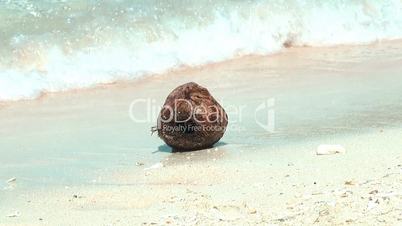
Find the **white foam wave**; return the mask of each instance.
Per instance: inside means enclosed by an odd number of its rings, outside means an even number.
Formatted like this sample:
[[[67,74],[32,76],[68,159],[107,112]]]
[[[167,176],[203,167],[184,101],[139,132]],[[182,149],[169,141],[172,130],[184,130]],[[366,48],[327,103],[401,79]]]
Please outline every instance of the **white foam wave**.
[[[402,38],[402,2],[398,0],[382,1],[330,1],[319,3],[311,1],[258,1],[252,4],[233,5],[222,9],[218,7],[211,9],[209,20],[200,20],[199,25],[186,26],[176,18],[163,23],[148,22],[144,29],[127,29],[123,26],[108,32],[107,42],[95,42],[65,51],[66,47],[56,42],[58,35],[24,36],[24,45],[19,45],[20,35],[14,35],[9,43],[14,52],[22,52],[22,55],[13,55],[12,63],[0,65],[0,100],[13,100],[34,98],[44,91],[57,91],[91,86],[95,84],[112,82],[116,80],[137,78],[149,74],[159,73],[182,66],[195,66],[220,61],[247,54],[270,54],[281,50],[284,45],[301,45],[318,46],[340,44],[359,44],[378,40]],[[33,46],[30,38],[37,40]],[[26,57],[32,54],[36,57]],[[193,21],[198,19],[191,16]]]

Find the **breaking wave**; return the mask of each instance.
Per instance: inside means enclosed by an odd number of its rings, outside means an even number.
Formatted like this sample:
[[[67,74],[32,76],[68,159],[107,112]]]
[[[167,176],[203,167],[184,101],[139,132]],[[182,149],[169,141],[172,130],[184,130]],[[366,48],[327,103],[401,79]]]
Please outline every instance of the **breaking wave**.
[[[0,46],[0,100],[14,100],[35,98],[45,91],[57,91],[88,87],[96,84],[136,78],[146,75],[160,73],[184,66],[196,66],[221,61],[248,54],[271,54],[290,46],[319,46],[341,44],[358,44],[376,41],[402,38],[402,1],[398,0],[378,1],[374,0],[340,0],[326,1],[304,0],[222,0],[210,1],[206,0],[192,1],[185,0],[171,1],[158,0],[82,1],[59,1],[47,0],[35,1],[24,0],[20,1],[0,1]]]

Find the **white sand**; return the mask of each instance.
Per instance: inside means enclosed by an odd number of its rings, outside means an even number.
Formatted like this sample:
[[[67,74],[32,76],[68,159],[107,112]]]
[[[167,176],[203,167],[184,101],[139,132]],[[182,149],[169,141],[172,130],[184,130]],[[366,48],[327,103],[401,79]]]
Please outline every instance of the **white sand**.
[[[130,83],[123,83],[90,90],[49,95],[39,100],[9,104],[0,109],[0,146],[0,154],[7,156],[1,160],[0,177],[5,181],[15,176],[17,180],[0,193],[6,201],[0,202],[0,225],[134,225],[143,224],[202,225],[265,224],[280,225],[310,224],[327,225],[397,225],[402,219],[402,132],[395,127],[401,126],[401,93],[401,51],[390,51],[401,46],[397,41],[366,47],[341,47],[321,49],[291,49],[285,53],[269,57],[249,57],[203,68],[158,76]],[[253,118],[247,118],[239,125],[245,128],[241,131],[229,130],[218,148],[188,153],[154,153],[162,143],[155,137],[149,137],[149,127],[154,123],[134,124],[129,120],[127,109],[132,100],[139,97],[155,97],[159,103],[174,86],[190,80],[204,84],[226,106],[233,104],[257,104],[268,97],[276,97],[277,133],[270,134],[253,124]],[[347,152],[321,156],[316,155],[317,147],[322,144],[340,144]],[[161,162],[164,167],[151,167]],[[78,177],[70,182],[69,177]]]
[[[145,171],[146,165],[117,172],[105,181],[111,181],[115,185],[93,186],[76,186],[67,188],[29,193],[15,198],[14,202],[1,209],[2,213],[11,214],[18,210],[21,216],[4,219],[7,225],[22,224],[30,225],[39,224],[52,225],[56,224],[71,225],[106,225],[117,224],[130,225],[142,223],[201,225],[220,224],[226,225],[251,223],[292,225],[299,224],[340,225],[344,224],[379,225],[393,225],[402,220],[402,143],[400,130],[391,130],[372,134],[365,134],[336,139],[336,141],[344,144],[348,150],[347,154],[328,156],[317,156],[314,150],[315,142],[302,147],[291,147],[269,151],[247,149],[247,153],[230,153],[237,147],[224,147],[192,153],[174,154],[163,160],[164,167]]]

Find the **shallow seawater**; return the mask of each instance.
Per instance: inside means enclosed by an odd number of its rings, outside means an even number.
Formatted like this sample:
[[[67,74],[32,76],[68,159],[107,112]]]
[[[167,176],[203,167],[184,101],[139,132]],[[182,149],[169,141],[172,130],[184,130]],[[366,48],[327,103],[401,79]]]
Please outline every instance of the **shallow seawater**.
[[[245,111],[242,122],[237,124],[244,129],[244,133],[232,133],[238,136],[229,143],[240,140],[253,146],[259,143],[262,147],[280,145],[286,143],[296,143],[323,138],[335,138],[340,134],[351,134],[371,132],[378,132],[385,128],[399,128],[402,123],[402,118],[400,113],[402,109],[402,76],[400,64],[402,59],[401,49],[396,43],[389,45],[385,43],[367,47],[336,47],[323,50],[311,51],[307,49],[300,49],[295,52],[285,53],[250,66],[246,69],[239,68],[233,70],[237,78],[233,81],[226,77],[230,87],[236,83],[243,84],[234,89],[229,102],[235,105],[243,104]],[[273,113],[274,123],[273,131],[268,131],[263,127],[269,124],[269,109]],[[240,74],[248,74],[241,78]],[[255,111],[263,106],[263,110]]]

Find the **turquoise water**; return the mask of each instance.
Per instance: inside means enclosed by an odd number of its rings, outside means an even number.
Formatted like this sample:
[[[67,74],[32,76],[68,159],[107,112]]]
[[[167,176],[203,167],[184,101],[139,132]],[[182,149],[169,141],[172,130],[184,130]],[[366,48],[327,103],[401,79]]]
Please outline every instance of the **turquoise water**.
[[[398,0],[379,1],[371,0],[361,0],[353,1],[339,0],[318,2],[313,0],[266,0],[244,1],[237,0],[201,1],[124,0],[116,1],[53,1],[47,0],[35,1],[23,0],[19,1],[1,0],[0,5],[0,100],[14,100],[38,97],[43,91],[57,91],[91,86],[98,83],[106,83],[124,79],[131,79],[185,66],[194,66],[220,61],[247,54],[271,54],[282,50],[286,46],[316,46],[340,44],[357,44],[402,37],[402,3]]]

